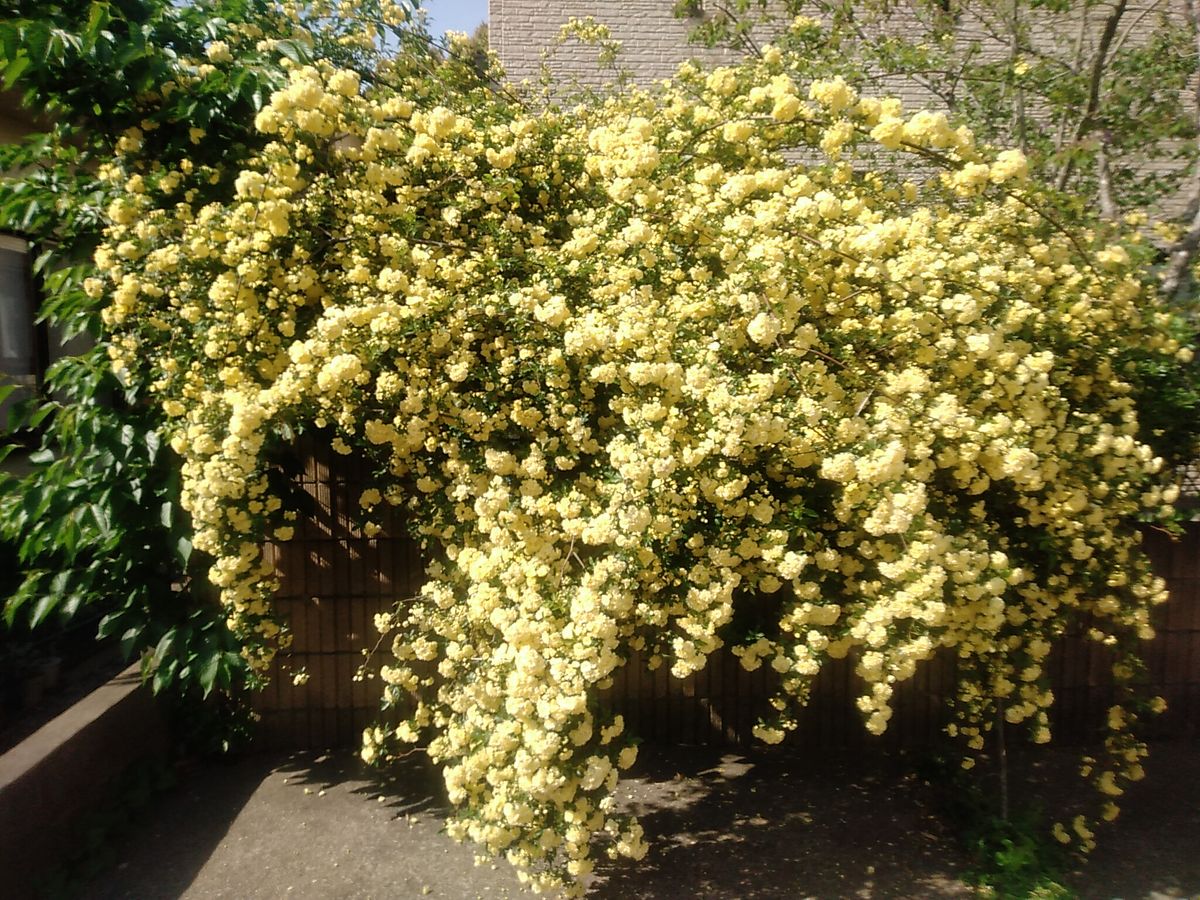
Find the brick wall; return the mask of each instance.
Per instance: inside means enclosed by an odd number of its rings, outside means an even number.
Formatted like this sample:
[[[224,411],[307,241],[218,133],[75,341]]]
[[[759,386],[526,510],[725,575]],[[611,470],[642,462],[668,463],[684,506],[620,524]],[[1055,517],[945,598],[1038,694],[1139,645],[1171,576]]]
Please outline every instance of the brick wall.
[[[670,76],[679,64],[691,57],[713,65],[736,61],[738,54],[728,49],[709,49],[688,42],[688,33],[706,13],[680,19],[673,14],[673,0],[496,0],[489,0],[489,39],[512,82],[539,76],[543,50],[554,46],[561,26],[572,18],[592,17],[610,28],[613,36],[623,43],[622,63],[639,83]],[[1079,40],[1080,24],[1084,24],[1083,59],[1094,46],[1107,5],[1092,9],[1086,24],[1079,19],[1060,16],[1033,19],[1030,27],[1036,45],[1060,57]],[[1010,50],[997,36],[993,23],[973,14],[973,5],[965,5],[955,33],[961,47],[977,41],[981,46],[983,59],[1003,59]],[[1183,26],[1183,0],[1169,0],[1166,4],[1152,0],[1129,2],[1120,29],[1129,29],[1129,35],[1118,39],[1136,46],[1140,33],[1137,24],[1149,25],[1164,9]],[[557,51],[554,72],[563,79],[576,78],[594,85],[606,77],[597,67],[594,50],[571,45]],[[887,21],[886,31],[914,38],[923,27],[911,4],[895,3]],[[912,83],[895,82],[889,89],[911,99],[917,107],[930,102],[930,95]],[[759,25],[755,32],[762,43],[770,38],[770,27]],[[809,12],[819,18],[813,6]]]
[[[623,0],[619,2],[598,2],[594,0],[562,0],[553,4],[541,0],[489,0],[489,42],[500,57],[510,80],[537,79],[541,69],[542,52],[555,44],[561,26],[572,18],[593,17],[610,28],[614,37],[622,42],[621,64],[630,69],[641,82],[670,76],[682,61],[694,56],[715,64],[735,61],[738,56],[731,51],[688,46],[687,35],[695,21],[677,19],[672,13],[673,0]],[[564,81],[576,78],[583,84],[597,85],[612,77],[597,65],[595,50],[572,41],[555,51],[552,68],[557,78]]]
[[[679,19],[672,14],[674,0],[562,0],[552,3],[541,0],[489,0],[489,38],[511,82],[538,81],[545,49],[555,46],[560,27],[570,19],[590,17],[607,26],[623,46],[619,64],[640,84],[671,76],[680,63],[693,58],[709,66],[737,62],[738,54],[728,49],[710,49],[688,42],[688,33],[701,19]],[[1064,48],[1074,48],[1083,31],[1081,59],[1088,60],[1108,7],[1091,8],[1088,21],[1059,16],[1031,22],[1035,44],[1057,58],[1071,58]],[[556,84],[598,86],[612,81],[614,72],[599,66],[595,49],[572,40],[554,50],[549,66]],[[1166,4],[1145,0],[1128,3],[1118,40],[1134,46],[1164,8],[1183,27],[1183,0],[1167,0]],[[966,5],[955,34],[962,47],[978,41],[982,58],[993,60],[1008,56],[1009,48],[997,37],[992,24],[970,14],[974,7]],[[879,78],[866,92],[902,98],[909,109],[938,108],[944,105],[936,96],[911,79]],[[885,31],[913,38],[924,28],[909,4],[894,4]],[[1187,197],[1171,196],[1159,212],[1170,216],[1184,211]],[[1164,175],[1177,165],[1160,157],[1141,165]],[[757,30],[762,43],[770,38],[770,29],[761,25]],[[1029,115],[1036,117],[1039,111],[1031,104]]]

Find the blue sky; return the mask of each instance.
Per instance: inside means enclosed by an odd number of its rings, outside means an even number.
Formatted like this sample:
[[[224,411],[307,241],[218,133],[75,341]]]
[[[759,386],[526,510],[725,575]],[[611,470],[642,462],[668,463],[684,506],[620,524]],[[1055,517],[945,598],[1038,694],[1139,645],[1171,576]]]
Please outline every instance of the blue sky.
[[[429,12],[429,30],[432,35],[439,36],[446,30],[455,30],[471,34],[480,23],[486,21],[488,4],[487,0],[426,0],[421,4]]]

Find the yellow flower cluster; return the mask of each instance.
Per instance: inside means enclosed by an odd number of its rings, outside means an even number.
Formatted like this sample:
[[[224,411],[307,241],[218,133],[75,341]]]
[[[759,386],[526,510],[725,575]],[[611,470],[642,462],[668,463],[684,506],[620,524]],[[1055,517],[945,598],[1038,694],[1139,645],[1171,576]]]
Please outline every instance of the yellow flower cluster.
[[[998,714],[1048,739],[1046,654],[1070,623],[1088,621],[1098,641],[1121,646],[1151,634],[1150,611],[1166,594],[1138,550],[1135,520],[1168,515],[1174,495],[1160,461],[1136,438],[1138,423],[1119,353],[1139,344],[1172,359],[1179,350],[1125,246],[1063,232],[1040,212],[1019,152],[992,153],[943,116],[864,96],[840,80],[797,85],[778,50],[742,66],[705,74],[689,65],[661,89],[534,115],[498,97],[456,96],[412,79],[364,89],[357,76],[325,65],[297,66],[255,122],[269,141],[220,201],[202,202],[205,170],[130,172],[136,153],[105,174],[130,181],[96,261],[106,280],[116,365],[148,378],[171,418],[171,445],[184,457],[184,499],[234,627],[269,638],[272,577],[260,544],[280,523],[263,453],[269,437],[299,426],[331,429],[337,448],[368,453],[380,473],[360,505],[408,503],[429,555],[428,580],[416,601],[376,620],[396,659],[380,673],[389,701],[415,700],[400,728],[367,730],[363,758],[385,758],[394,742],[428,738],[458,812],[450,830],[510,859],[537,888],[576,890],[601,838],[613,856],[645,853],[639,825],[616,814],[611,791],[636,751],[600,695],[636,650],[683,678],[728,643],[748,669],[767,664],[779,675],[778,716],[755,729],[764,741],[782,740],[826,660],[851,656],[863,685],[858,703],[870,732],[887,729],[894,689],[943,647],[959,656],[959,733],[977,750]],[[1115,797],[1141,753],[1127,733],[1131,715],[1110,720],[1114,760],[1097,784]],[[911,182],[897,175],[911,155],[939,172]],[[888,166],[861,164],[892,151],[904,156]],[[749,627],[734,613],[754,597]]]

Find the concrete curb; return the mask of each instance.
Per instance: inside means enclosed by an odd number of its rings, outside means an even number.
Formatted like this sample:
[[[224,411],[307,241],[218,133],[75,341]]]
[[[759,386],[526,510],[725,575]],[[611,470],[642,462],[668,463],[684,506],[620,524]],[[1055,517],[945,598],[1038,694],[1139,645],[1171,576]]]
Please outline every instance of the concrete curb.
[[[105,797],[115,780],[135,762],[164,754],[168,744],[165,724],[149,690],[141,682],[138,665],[132,665],[0,757],[0,872],[4,873],[0,893],[11,900],[21,900],[33,896],[36,879],[50,867],[73,851],[71,826]]]

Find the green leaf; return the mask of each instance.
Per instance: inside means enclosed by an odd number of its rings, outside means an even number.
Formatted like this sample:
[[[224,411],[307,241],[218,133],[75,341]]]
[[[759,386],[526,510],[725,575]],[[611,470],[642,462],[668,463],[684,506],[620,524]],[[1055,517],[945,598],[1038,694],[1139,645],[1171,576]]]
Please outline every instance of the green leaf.
[[[92,503],[89,507],[90,513],[98,528],[102,536],[108,538],[112,533],[111,524],[108,513],[104,508],[97,503]]]
[[[165,664],[160,666],[155,670],[152,682],[152,689],[155,694],[160,693],[174,682],[179,660],[171,659]]]
[[[63,618],[69,620],[73,619],[84,606],[86,604],[87,598],[83,592],[77,591],[67,596],[60,604],[60,611]]]
[[[24,55],[19,55],[8,63],[3,67],[4,77],[4,89],[12,89],[15,84],[20,77],[30,65],[30,59]]]
[[[38,596],[39,588],[42,578],[46,573],[40,570],[27,571],[19,588],[6,602],[4,608],[4,618],[6,625],[12,627],[21,609]]]
[[[121,646],[123,655],[127,659],[131,657],[135,648],[140,641],[144,630],[142,626],[137,625],[129,628],[124,632],[121,638]]]
[[[161,439],[156,430],[151,430],[146,432],[144,439],[148,454],[148,460],[151,464],[154,462],[161,447]]]
[[[43,403],[29,413],[26,418],[26,426],[33,429],[40,427],[46,418],[57,412],[60,408],[57,403],[50,402]],[[46,450],[45,453],[50,454],[51,458],[53,457],[52,451]]]
[[[156,646],[152,657],[151,664],[158,667],[171,652],[176,641],[177,633],[175,629],[171,629],[164,634]]]
[[[41,596],[34,606],[30,619],[30,625],[35,628],[43,622],[59,605],[60,595],[52,591]]]
[[[221,663],[221,655],[217,652],[212,652],[203,660],[198,673],[198,679],[203,691],[203,696],[206,697],[212,692]]]
[[[47,63],[50,34],[50,25],[40,22],[30,22],[25,30],[24,37],[24,47],[31,59],[43,64]]]
[[[4,59],[11,60],[16,58],[20,52],[20,46],[19,23],[14,21],[0,21],[0,53]]]
[[[105,638],[117,633],[118,629],[122,626],[128,617],[125,609],[105,615],[100,621],[97,628],[97,638]]]
[[[101,31],[111,20],[111,15],[108,3],[93,2],[90,8],[85,33],[90,40],[94,41]]]
[[[42,466],[47,465],[53,462],[55,458],[54,451],[48,447],[34,452],[28,456],[28,462],[36,466]]]
[[[285,57],[294,62],[301,62],[304,57],[299,44],[295,40],[286,39],[275,41],[275,48]]]

